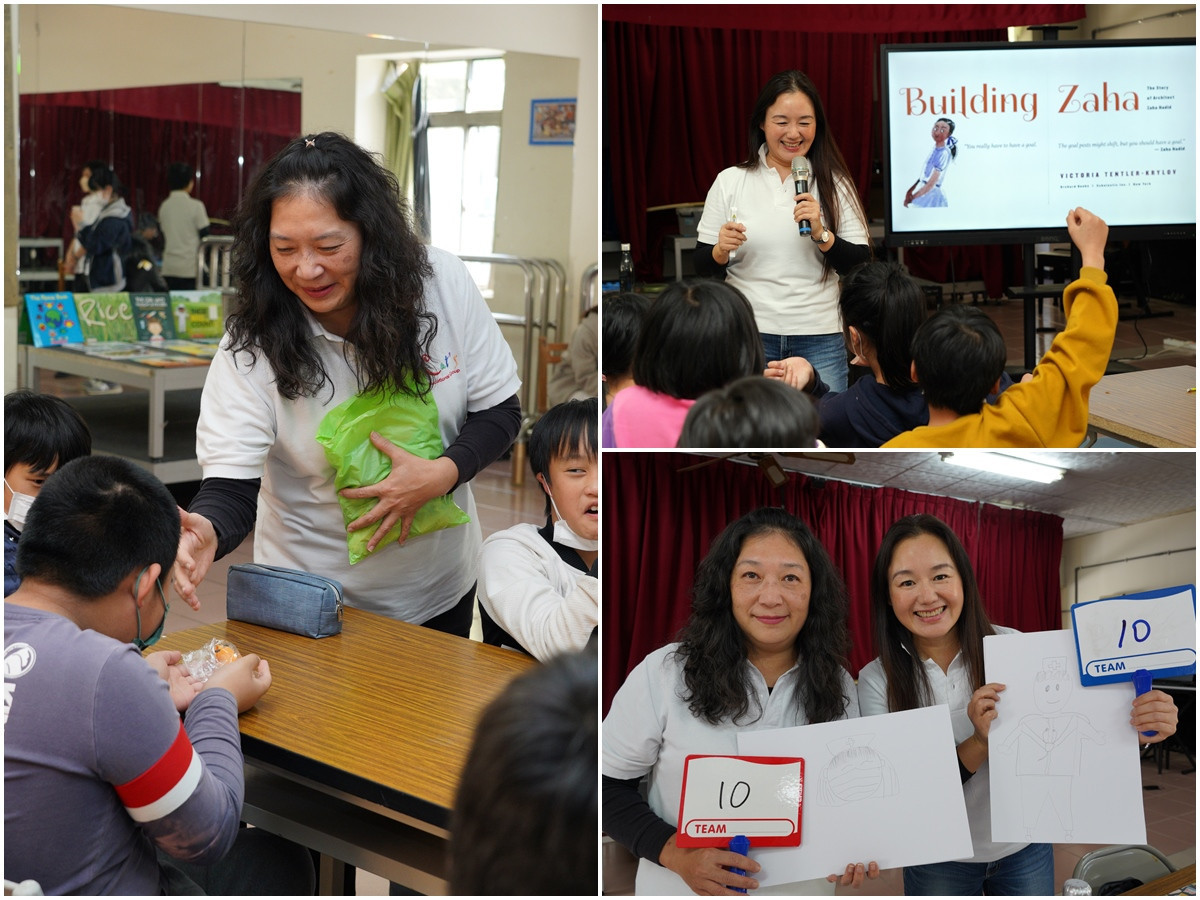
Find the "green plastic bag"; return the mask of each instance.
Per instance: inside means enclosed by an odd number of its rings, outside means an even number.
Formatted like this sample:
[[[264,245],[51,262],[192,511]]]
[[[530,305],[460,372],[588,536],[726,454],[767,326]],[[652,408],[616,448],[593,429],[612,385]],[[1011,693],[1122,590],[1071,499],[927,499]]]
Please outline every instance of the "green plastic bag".
[[[324,448],[326,458],[335,470],[335,488],[346,525],[365,514],[379,502],[377,498],[348,499],[339,495],[343,488],[369,486],[383,480],[391,472],[391,459],[369,441],[372,430],[415,456],[430,459],[438,457],[444,449],[439,432],[437,405],[430,394],[424,400],[396,391],[357,395],[331,410],[322,421],[316,436]],[[471,519],[454,502],[451,496],[433,498],[420,508],[414,517],[409,536],[413,537],[467,523]],[[368,555],[367,546],[377,526],[347,533],[349,560],[352,566]],[[401,521],[393,527],[376,547],[374,553],[398,539],[403,525]]]

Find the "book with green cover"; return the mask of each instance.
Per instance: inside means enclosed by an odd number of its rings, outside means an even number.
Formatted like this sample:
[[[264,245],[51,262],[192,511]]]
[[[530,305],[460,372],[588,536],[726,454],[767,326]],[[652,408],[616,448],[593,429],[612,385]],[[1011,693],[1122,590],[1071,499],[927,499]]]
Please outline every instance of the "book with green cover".
[[[172,291],[170,297],[172,315],[176,338],[198,339],[205,338],[221,338],[224,333],[223,298],[220,291]]]
[[[130,293],[129,298],[138,339],[143,341],[158,342],[174,339],[176,334],[173,316],[170,306],[171,299],[168,293]]]
[[[79,312],[84,339],[89,342],[135,341],[139,338],[129,294],[124,292],[106,293],[82,293],[74,295]]]

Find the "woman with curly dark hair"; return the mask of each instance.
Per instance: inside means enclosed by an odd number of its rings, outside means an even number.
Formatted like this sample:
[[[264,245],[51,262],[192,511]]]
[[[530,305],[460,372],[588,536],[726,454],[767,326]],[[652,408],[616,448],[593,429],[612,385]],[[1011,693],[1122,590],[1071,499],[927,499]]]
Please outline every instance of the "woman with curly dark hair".
[[[680,848],[674,843],[684,763],[690,754],[737,755],[737,732],[780,728],[857,717],[858,705],[852,679],[843,666],[848,645],[847,600],[843,580],[819,541],[801,520],[780,508],[759,508],[739,518],[721,532],[698,567],[692,591],[692,613],[677,642],[652,652],[631,672],[613,700],[603,728],[603,830],[640,857],[675,871],[693,892],[726,894],[759,886],[752,876],[729,873],[729,867],[756,873],[760,866],[748,857],[725,850]],[[877,877],[877,866],[849,865],[840,883],[857,887],[865,877]],[[797,885],[798,892],[809,893],[828,885],[821,881]],[[648,774],[648,799],[642,800],[637,783]]]
[[[341,580],[348,604],[465,636],[469,632],[480,532],[468,481],[509,447],[521,424],[516,363],[464,265],[450,254],[424,245],[411,227],[394,177],[370,154],[340,134],[324,133],[293,140],[256,175],[238,211],[233,258],[239,299],[205,384],[197,433],[197,454],[205,479],[185,518],[176,570],[176,589],[197,608],[196,588],[214,559],[231,551],[255,527],[255,561],[321,573]],[[432,410],[444,452],[431,460],[412,454],[375,432],[370,441],[391,460],[390,474],[377,483],[342,490],[345,499],[377,499],[370,511],[345,525],[335,485],[336,472],[315,435],[327,414],[355,397]],[[450,494],[472,521],[407,539],[415,513],[429,501]],[[399,547],[368,555],[351,568],[348,564],[347,532],[376,527],[366,546],[373,552],[388,532],[399,527]]]

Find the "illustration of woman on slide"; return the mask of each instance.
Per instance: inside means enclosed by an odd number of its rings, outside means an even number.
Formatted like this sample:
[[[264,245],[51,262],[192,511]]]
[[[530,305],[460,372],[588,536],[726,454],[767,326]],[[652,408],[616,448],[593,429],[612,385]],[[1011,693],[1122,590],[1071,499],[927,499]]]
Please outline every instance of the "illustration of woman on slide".
[[[946,171],[957,154],[957,139],[952,136],[955,128],[953,121],[946,118],[938,118],[935,123],[931,133],[935,146],[925,163],[922,175],[906,192],[903,206],[930,207],[945,207],[949,205],[943,192]]]

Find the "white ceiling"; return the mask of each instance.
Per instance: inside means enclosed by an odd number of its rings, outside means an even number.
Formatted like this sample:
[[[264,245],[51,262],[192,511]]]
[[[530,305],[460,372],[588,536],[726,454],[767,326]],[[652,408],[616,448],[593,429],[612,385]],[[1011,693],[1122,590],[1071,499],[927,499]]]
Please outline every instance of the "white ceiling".
[[[1069,469],[1062,479],[1046,486],[945,464],[937,452],[862,451],[852,454],[854,462],[850,464],[774,454],[785,469],[870,486],[881,486],[1052,513],[1063,517],[1065,539],[1195,511],[1196,483],[1195,453],[1191,451],[1040,451],[1036,457],[1047,463]],[[748,456],[737,456],[734,461],[755,465]]]

